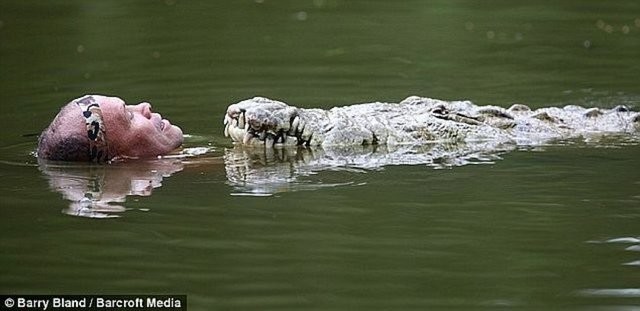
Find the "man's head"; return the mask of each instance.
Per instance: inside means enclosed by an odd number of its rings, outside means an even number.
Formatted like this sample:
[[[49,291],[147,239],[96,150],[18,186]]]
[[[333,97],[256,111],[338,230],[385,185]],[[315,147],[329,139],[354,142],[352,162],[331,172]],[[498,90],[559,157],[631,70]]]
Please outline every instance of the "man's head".
[[[171,124],[168,120],[162,119],[161,115],[151,111],[151,105],[145,102],[135,105],[126,105],[124,101],[119,98],[96,95],[87,95],[72,101],[64,106],[49,126],[40,135],[37,152],[39,158],[51,160],[104,162],[117,157],[126,157],[143,158],[166,154],[177,148],[182,144],[183,136],[180,128]]]

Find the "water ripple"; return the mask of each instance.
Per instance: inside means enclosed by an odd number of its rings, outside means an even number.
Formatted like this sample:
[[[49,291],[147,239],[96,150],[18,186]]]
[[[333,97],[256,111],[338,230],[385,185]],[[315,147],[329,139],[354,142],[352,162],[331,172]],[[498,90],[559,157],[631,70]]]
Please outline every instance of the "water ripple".
[[[623,288],[619,289],[589,289],[581,290],[579,293],[584,296],[593,297],[608,297],[631,298],[640,298],[640,288]]]

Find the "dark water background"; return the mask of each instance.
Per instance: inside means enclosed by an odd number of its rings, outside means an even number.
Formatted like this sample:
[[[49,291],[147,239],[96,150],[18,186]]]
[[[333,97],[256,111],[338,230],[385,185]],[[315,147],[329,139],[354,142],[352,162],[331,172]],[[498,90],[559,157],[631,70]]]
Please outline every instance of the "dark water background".
[[[190,310],[237,309],[343,309],[347,310],[522,307],[531,308],[636,310],[640,305],[640,146],[633,143],[592,144],[572,143],[507,153],[491,163],[438,169],[424,165],[385,166],[372,170],[343,167],[302,173],[299,164],[269,160],[257,167],[259,172],[281,179],[252,179],[253,185],[232,181],[233,171],[247,169],[229,164],[231,144],[222,134],[222,115],[228,104],[260,94],[302,107],[329,107],[369,101],[399,101],[410,95],[506,106],[516,102],[536,107],[572,104],[607,107],[623,104],[640,109],[640,1],[351,1],[329,0],[191,1],[0,1],[0,212],[0,293],[187,293]],[[26,134],[39,133],[67,101],[86,93],[117,95],[131,103],[147,101],[188,133],[186,147],[210,147],[207,153],[193,160],[148,161],[107,167],[42,167],[31,155],[37,138]],[[116,202],[93,214],[69,205],[87,187]],[[118,216],[106,220],[67,215]],[[133,187],[152,179],[151,186]]]

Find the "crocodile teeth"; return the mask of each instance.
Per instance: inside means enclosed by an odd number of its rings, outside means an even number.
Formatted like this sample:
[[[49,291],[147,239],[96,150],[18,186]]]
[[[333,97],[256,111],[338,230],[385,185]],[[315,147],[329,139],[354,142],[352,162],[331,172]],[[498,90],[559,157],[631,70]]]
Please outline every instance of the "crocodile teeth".
[[[274,140],[272,136],[271,135],[267,135],[267,137],[265,137],[264,141],[266,146],[273,146],[274,144]]]
[[[231,137],[234,141],[241,141],[243,133],[238,130],[238,129],[234,127],[230,127],[229,129],[229,133]]]
[[[227,124],[226,131],[231,138],[235,141],[242,141],[243,137],[243,135],[247,132],[243,130],[238,128],[237,128],[236,124],[237,122],[234,118],[228,126]]]
[[[250,142],[252,138],[252,136],[249,132],[245,132],[244,136],[243,137],[242,142],[243,144],[248,145]]]
[[[308,142],[310,139],[312,134],[311,129],[311,127],[307,127],[303,129],[302,132],[301,136],[302,140]]]
[[[299,116],[298,118],[297,116],[291,121],[291,125],[289,130],[289,134],[295,134],[299,126],[300,122]]]
[[[245,126],[245,113],[241,113],[238,117],[238,127],[240,128],[244,128]]]

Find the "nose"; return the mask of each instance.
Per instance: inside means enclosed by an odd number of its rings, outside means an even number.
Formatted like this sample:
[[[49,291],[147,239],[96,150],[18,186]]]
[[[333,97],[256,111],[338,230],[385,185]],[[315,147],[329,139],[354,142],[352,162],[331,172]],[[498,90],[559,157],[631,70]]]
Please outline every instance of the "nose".
[[[151,108],[152,108],[150,103],[147,102],[143,102],[133,106],[133,111],[137,112],[141,114],[148,119],[152,118],[151,117],[152,112]]]

